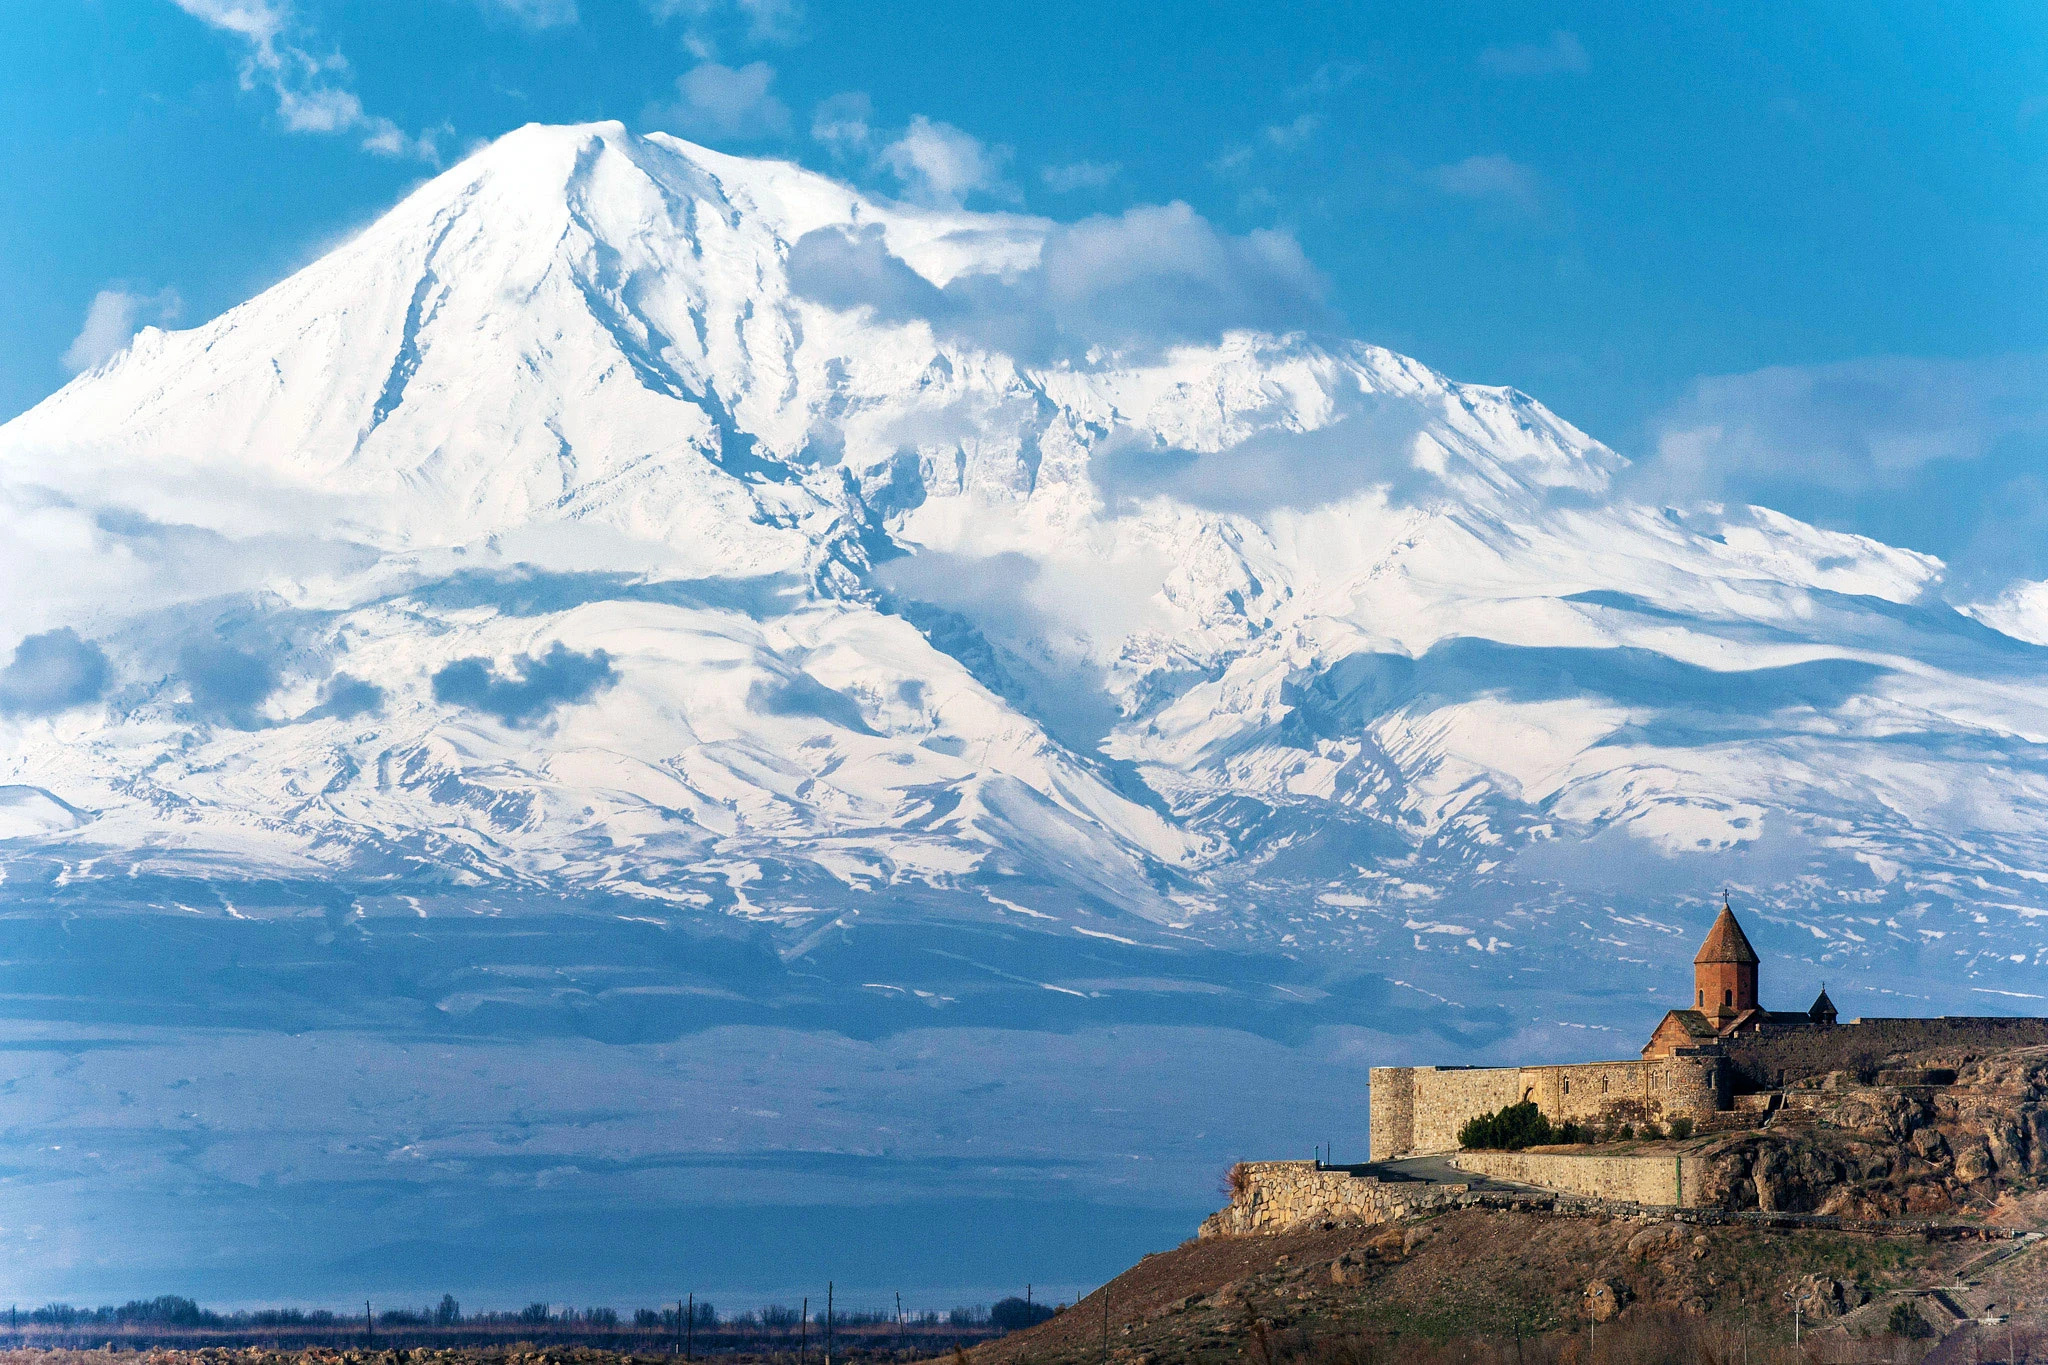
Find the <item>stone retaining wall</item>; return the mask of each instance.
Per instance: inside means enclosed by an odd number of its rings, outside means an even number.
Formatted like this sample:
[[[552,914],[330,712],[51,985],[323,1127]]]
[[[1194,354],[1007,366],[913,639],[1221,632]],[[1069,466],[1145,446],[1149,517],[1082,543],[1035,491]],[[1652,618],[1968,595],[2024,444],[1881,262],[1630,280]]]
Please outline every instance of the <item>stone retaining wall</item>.
[[[1828,1215],[1724,1210],[1691,1205],[1701,1160],[1691,1157],[1589,1157],[1536,1153],[1465,1153],[1456,1158],[1461,1165],[1479,1157],[1500,1167],[1486,1174],[1533,1183],[1541,1176],[1561,1184],[1525,1194],[1472,1190],[1467,1185],[1380,1181],[1303,1161],[1242,1163],[1240,1186],[1230,1205],[1202,1222],[1199,1237],[1284,1233],[1318,1228],[1327,1223],[1368,1224],[1395,1221],[1406,1216],[1475,1207],[1521,1210],[1561,1216],[1619,1216],[1719,1226],[1741,1225],[1775,1229],[1856,1230],[1984,1240],[2012,1239],[2020,1232],[1940,1219],[1859,1220]],[[1551,1162],[1636,1162],[1640,1169],[1629,1174],[1558,1171]],[[1569,1180],[1612,1191],[1627,1190],[1643,1198],[1580,1194],[1570,1198],[1547,1192]],[[1655,1166],[1676,1182],[1682,1178],[1684,1206],[1673,1209],[1657,1184]],[[1673,1160],[1690,1163],[1673,1172]]]
[[[1311,1161],[1245,1162],[1235,1168],[1232,1203],[1202,1223],[1200,1237],[1293,1231],[1326,1223],[1375,1224],[1397,1220],[1412,1214],[1465,1206],[1472,1201],[1468,1185],[1413,1182],[1382,1182],[1377,1177],[1354,1175],[1342,1168],[1323,1168]]]
[[[1449,1159],[1456,1168],[1502,1180],[1595,1199],[1656,1206],[1697,1207],[1708,1164],[1702,1158],[1677,1154],[1604,1155],[1527,1152],[1464,1151]]]

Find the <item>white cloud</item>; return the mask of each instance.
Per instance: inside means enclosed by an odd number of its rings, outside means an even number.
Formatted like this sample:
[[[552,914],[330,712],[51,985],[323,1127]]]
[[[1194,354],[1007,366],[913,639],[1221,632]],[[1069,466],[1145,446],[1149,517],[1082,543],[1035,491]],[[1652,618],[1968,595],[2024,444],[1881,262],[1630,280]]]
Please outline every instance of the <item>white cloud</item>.
[[[1219,177],[1231,177],[1243,173],[1251,164],[1253,157],[1253,148],[1246,144],[1236,144],[1227,148],[1209,163],[1209,169]]]
[[[745,139],[786,136],[790,129],[789,108],[771,92],[776,70],[765,62],[756,61],[735,69],[715,62],[704,62],[676,80],[677,99],[673,104],[650,106],[642,120],[693,136],[718,139]]]
[[[1537,77],[1562,74],[1579,74],[1590,70],[1590,59],[1580,39],[1568,30],[1554,30],[1545,43],[1489,46],[1478,55],[1477,64],[1481,70],[1493,75]]]
[[[1104,163],[1083,160],[1062,165],[1049,165],[1041,169],[1041,180],[1052,190],[1059,193],[1067,193],[1086,188],[1098,188],[1113,182],[1122,171],[1120,163]]]
[[[175,290],[167,288],[154,294],[144,294],[117,287],[100,290],[89,304],[83,326],[62,357],[62,363],[74,373],[93,368],[121,352],[144,324],[166,324],[175,321],[181,310],[181,301]]]
[[[726,18],[738,18],[748,41],[764,43],[787,43],[795,40],[803,27],[804,9],[799,0],[645,0],[646,8],[659,22],[682,17],[697,26]]]
[[[1319,66],[1308,79],[1288,92],[1290,97],[1298,99],[1323,99],[1341,91],[1365,75],[1369,68],[1357,62],[1341,61],[1325,63]]]
[[[1240,237],[1222,233],[1184,203],[1139,206],[1117,216],[1097,216],[1049,230],[1035,266],[1009,276],[961,275],[938,287],[893,253],[879,227],[852,234],[832,227],[805,234],[789,251],[791,286],[802,296],[835,309],[869,308],[884,322],[924,321],[943,337],[1036,364],[1085,357],[1092,348],[1143,355],[1183,342],[1210,342],[1234,328],[1281,332],[1329,324],[1324,282],[1290,234],[1265,229]]]
[[[537,30],[576,24],[579,20],[577,0],[476,0],[486,12],[504,16],[526,27]]]
[[[1426,171],[1423,178],[1442,193],[1478,202],[1494,203],[1534,217],[1542,211],[1542,183],[1536,172],[1504,155],[1495,154],[1473,156]]]
[[[815,107],[811,127],[812,138],[829,149],[836,157],[865,152],[871,145],[874,137],[872,101],[866,93],[854,91],[837,94],[822,101]]]
[[[1308,112],[1299,115],[1289,122],[1266,126],[1262,132],[1267,141],[1277,148],[1288,149],[1306,142],[1321,127],[1323,120],[1319,114]]]
[[[1017,191],[1002,178],[1002,169],[1011,154],[1007,147],[989,146],[959,128],[917,114],[903,135],[883,149],[879,161],[901,181],[908,197],[937,205],[956,206],[974,192],[1014,200]]]
[[[1974,361],[1909,357],[1874,357],[1814,366],[1777,366],[1745,374],[1699,378],[1686,399],[1657,419],[1655,475],[1679,492],[1712,493],[1764,480],[1811,485],[1850,494],[1905,487],[1934,461],[1980,461],[2012,438],[2048,439],[2048,354],[2022,354]]]
[[[349,63],[338,53],[316,58],[302,41],[295,41],[290,9],[284,0],[172,0],[181,10],[213,28],[238,38],[245,47],[239,82],[244,90],[268,89],[276,98],[280,120],[288,130],[297,132],[359,135],[366,150],[384,155],[413,157],[437,163],[436,130],[411,135],[390,119],[366,112],[358,97],[345,86]]]

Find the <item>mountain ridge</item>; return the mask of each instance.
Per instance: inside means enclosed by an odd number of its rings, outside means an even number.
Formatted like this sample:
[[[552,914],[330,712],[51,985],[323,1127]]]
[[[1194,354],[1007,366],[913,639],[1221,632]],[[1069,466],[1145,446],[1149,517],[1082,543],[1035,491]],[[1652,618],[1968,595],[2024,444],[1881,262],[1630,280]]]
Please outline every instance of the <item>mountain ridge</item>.
[[[1738,857],[1832,953],[1850,961],[1938,942],[1869,903],[2034,905],[2033,838],[1987,794],[2008,781],[2028,811],[2048,797],[2034,748],[2048,726],[2027,643],[1973,636],[1932,596],[1939,562],[1755,508],[1639,506],[1616,484],[1627,462],[1514,389],[1460,384],[1364,343],[1237,330],[1103,351],[1025,363],[979,341],[1056,330],[1177,282],[1227,295],[1208,275],[1139,270],[1128,257],[1200,222],[1172,211],[1076,224],[876,202],[815,173],[601,124],[520,130],[432,180],[335,253],[192,332],[144,331],[130,349],[0,429],[0,476],[15,517],[64,521],[93,571],[22,598],[12,638],[82,629],[117,680],[83,705],[13,715],[0,778],[89,815],[12,844],[33,860],[347,869],[358,856],[447,884],[608,888],[676,907],[816,913],[914,882],[991,914],[989,895],[1049,912],[1401,953],[1555,948],[1529,904],[1568,904],[1605,838],[1668,881],[1699,858]],[[1256,282],[1290,266],[1199,225]],[[1998,932],[2032,942],[2032,915],[2007,913]]]

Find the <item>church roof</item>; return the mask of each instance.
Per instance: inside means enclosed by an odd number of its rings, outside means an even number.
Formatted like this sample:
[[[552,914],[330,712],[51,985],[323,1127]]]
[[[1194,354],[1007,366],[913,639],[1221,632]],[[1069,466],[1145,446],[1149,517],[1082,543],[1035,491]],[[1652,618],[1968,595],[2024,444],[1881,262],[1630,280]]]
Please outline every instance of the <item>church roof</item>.
[[[1694,961],[1695,965],[1724,963],[1757,964],[1759,959],[1731,910],[1724,901],[1724,907],[1714,922]]]
[[[1718,1031],[1704,1013],[1696,1009],[1668,1010],[1665,1022],[1673,1022],[1685,1033],[1696,1038],[1711,1039],[1718,1037]],[[1657,1031],[1662,1032],[1662,1024]]]

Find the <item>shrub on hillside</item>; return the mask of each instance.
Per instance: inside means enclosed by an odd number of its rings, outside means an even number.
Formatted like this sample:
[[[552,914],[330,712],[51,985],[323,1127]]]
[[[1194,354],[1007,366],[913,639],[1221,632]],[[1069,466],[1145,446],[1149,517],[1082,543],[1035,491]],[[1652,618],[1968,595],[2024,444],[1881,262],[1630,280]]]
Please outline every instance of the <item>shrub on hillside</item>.
[[[1893,1306],[1888,1321],[1888,1329],[1893,1336],[1911,1339],[1935,1336],[1935,1331],[1908,1302],[1901,1301]]]
[[[1052,1308],[1042,1303],[1030,1301],[1012,1295],[999,1301],[989,1309],[989,1323],[997,1329],[1006,1332],[1020,1330],[1033,1326],[1055,1315]]]
[[[1689,1116],[1677,1116],[1672,1119],[1669,1126],[1670,1136],[1675,1139],[1687,1139],[1693,1134],[1694,1120]]]
[[[1475,1117],[1462,1126],[1458,1133],[1459,1145],[1468,1149],[1493,1150],[1518,1150],[1555,1141],[1553,1129],[1534,1101],[1524,1101],[1494,1112]]]

